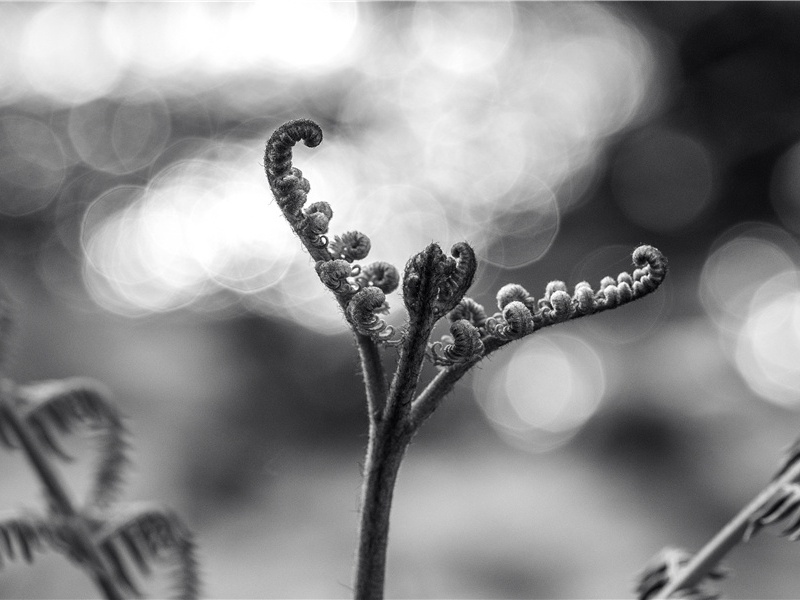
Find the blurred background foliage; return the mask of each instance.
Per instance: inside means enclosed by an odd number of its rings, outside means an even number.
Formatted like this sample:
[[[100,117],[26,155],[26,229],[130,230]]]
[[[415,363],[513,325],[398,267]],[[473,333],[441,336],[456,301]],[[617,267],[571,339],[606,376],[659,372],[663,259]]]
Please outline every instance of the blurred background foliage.
[[[323,125],[324,145],[294,155],[312,185],[311,198],[333,205],[332,234],[359,228],[373,239],[371,258],[401,265],[428,242],[472,242],[482,262],[472,296],[491,308],[499,286],[515,281],[539,296],[552,278],[574,283],[630,270],[630,253],[640,242],[655,245],[670,258],[671,274],[659,293],[630,307],[542,332],[499,353],[464,381],[419,435],[401,472],[394,508],[387,593],[407,597],[621,597],[631,594],[634,573],[664,544],[696,549],[769,479],[779,454],[800,430],[800,7],[792,3],[273,3],[9,4],[0,5],[0,278],[14,305],[13,361],[8,375],[20,382],[82,374],[109,384],[134,433],[135,462],[127,498],[161,500],[178,509],[197,531],[209,597],[345,597],[349,594],[366,419],[355,355],[345,323],[271,199],[261,166],[265,139],[283,121],[305,115]],[[796,598],[798,549],[765,534],[729,556],[735,575],[725,586],[731,597]],[[79,598],[94,593],[87,579],[56,555],[29,567],[12,563],[0,575],[1,596]],[[28,507],[39,490],[20,455],[2,455],[1,506]],[[402,302],[393,294],[393,323],[402,323]],[[81,489],[83,468],[68,467],[76,490]],[[79,458],[92,458],[89,444],[74,444]]]

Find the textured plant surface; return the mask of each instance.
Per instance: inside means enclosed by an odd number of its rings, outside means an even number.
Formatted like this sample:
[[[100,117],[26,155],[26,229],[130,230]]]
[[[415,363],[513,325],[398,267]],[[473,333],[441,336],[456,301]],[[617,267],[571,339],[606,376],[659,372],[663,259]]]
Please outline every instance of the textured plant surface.
[[[91,380],[78,378],[19,385],[4,377],[0,381],[0,442],[7,450],[23,452],[41,482],[47,505],[45,514],[4,512],[0,517],[0,563],[20,557],[31,563],[37,553],[50,550],[61,553],[88,574],[104,598],[142,597],[131,563],[143,574],[149,574],[154,562],[171,564],[176,597],[189,599],[198,597],[200,585],[192,535],[175,513],[157,506],[116,504],[128,463],[128,434],[122,418],[103,387]],[[62,447],[60,437],[75,433],[81,429],[89,429],[97,438],[99,459],[95,466],[92,486],[85,502],[76,502],[55,467],[55,462],[73,460]]]
[[[330,238],[328,232],[334,211],[326,201],[307,203],[311,184],[292,163],[292,147],[301,141],[313,148],[322,142],[322,131],[316,123],[301,118],[280,126],[267,141],[264,162],[269,184],[278,205],[314,261],[319,280],[333,292],[355,337],[365,382],[369,420],[369,434],[361,502],[361,522],[354,586],[355,598],[379,598],[383,595],[390,509],[395,482],[402,458],[411,438],[462,376],[489,354],[544,327],[618,307],[655,291],[667,273],[666,258],[652,246],[639,246],[633,253],[634,272],[603,278],[596,289],[587,282],[576,283],[571,292],[563,281],[551,281],[538,299],[519,284],[508,284],[497,292],[497,311],[489,314],[484,307],[465,295],[472,283],[477,267],[476,255],[467,242],[456,243],[447,254],[434,242],[409,259],[402,274],[386,261],[360,265],[372,246],[367,235],[353,230]],[[385,296],[400,286],[407,314],[406,325],[397,332],[383,318],[389,311]],[[396,348],[397,358],[395,372],[388,378],[381,360],[380,347]],[[438,366],[439,372],[420,390],[420,376],[425,359]],[[440,340],[430,340],[434,326],[443,317],[450,322],[450,335]]]

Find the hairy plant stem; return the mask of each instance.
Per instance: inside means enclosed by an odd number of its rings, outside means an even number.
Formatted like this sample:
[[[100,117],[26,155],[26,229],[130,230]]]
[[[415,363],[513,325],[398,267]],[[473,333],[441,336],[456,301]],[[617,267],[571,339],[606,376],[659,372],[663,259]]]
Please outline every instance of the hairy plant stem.
[[[800,460],[797,460],[779,477],[773,481],[715,535],[677,574],[670,582],[655,595],[653,599],[666,599],[682,589],[689,589],[701,582],[729,551],[741,542],[753,515],[779,490],[786,484],[791,483],[800,479]]]
[[[0,409],[3,413],[3,418],[11,427],[31,465],[41,481],[52,510],[61,517],[72,521],[76,544],[80,544],[80,553],[86,557],[90,574],[96,585],[107,600],[122,600],[124,597],[94,543],[85,521],[75,508],[66,488],[57,474],[53,469],[25,423],[9,403],[7,389],[3,389],[3,396],[0,400]]]
[[[413,433],[405,424],[405,420],[395,411],[392,419],[383,419],[375,429],[375,435],[370,436],[364,470],[361,505],[361,515],[353,597],[357,600],[376,600],[383,598],[390,515],[394,488],[401,461]]]
[[[384,366],[381,359],[380,350],[377,343],[368,336],[356,332],[355,337],[361,363],[361,372],[363,373],[370,427],[370,438],[374,435],[374,430],[380,419],[380,412],[386,404],[387,392],[387,384]]]

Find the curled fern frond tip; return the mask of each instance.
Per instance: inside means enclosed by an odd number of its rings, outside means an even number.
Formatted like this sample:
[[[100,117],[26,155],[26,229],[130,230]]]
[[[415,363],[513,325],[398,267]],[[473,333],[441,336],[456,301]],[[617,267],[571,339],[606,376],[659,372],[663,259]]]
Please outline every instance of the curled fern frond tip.
[[[335,236],[334,240],[330,245],[330,252],[336,258],[341,258],[351,262],[366,258],[371,248],[371,239],[365,234],[358,231],[350,231],[339,236]]]
[[[513,284],[509,283],[501,287],[496,296],[498,309],[502,311],[509,303],[516,301],[525,303],[530,301],[530,296],[527,290],[522,286],[518,284]]]
[[[468,321],[478,328],[483,330],[487,321],[487,315],[483,306],[471,298],[465,296],[461,300],[451,311],[448,315],[449,321],[454,322],[464,319]]]
[[[386,294],[393,292],[398,288],[400,281],[400,275],[398,269],[393,265],[384,261],[378,261],[366,265],[361,271],[357,279],[362,286],[373,286],[379,288]]]
[[[264,167],[269,184],[279,206],[290,221],[301,219],[300,211],[304,205],[310,188],[308,180],[304,178],[300,170],[292,166],[292,149],[295,144],[302,140],[306,146],[314,147],[320,144],[322,140],[322,130],[317,124],[308,119],[298,119],[285,123],[277,128],[267,142],[264,157]]]
[[[322,283],[337,295],[345,295],[353,292],[355,286],[349,280],[353,272],[352,266],[346,261],[342,259],[336,259],[327,261],[318,261],[315,265],[315,269]]]
[[[389,341],[395,330],[377,315],[386,311],[385,294],[379,287],[366,287],[359,290],[350,300],[346,309],[347,319],[358,333],[370,336],[379,341]]]
[[[480,358],[484,353],[484,347],[479,329],[469,321],[464,318],[451,323],[450,328],[451,337],[435,342],[428,347],[428,356],[434,364],[441,366],[449,366],[455,364],[462,364]]]

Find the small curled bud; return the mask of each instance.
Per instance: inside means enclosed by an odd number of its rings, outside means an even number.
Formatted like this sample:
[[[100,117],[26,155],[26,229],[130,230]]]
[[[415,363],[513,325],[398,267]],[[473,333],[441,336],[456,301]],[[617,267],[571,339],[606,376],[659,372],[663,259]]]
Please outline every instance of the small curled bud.
[[[463,319],[468,321],[479,328],[483,328],[487,320],[487,315],[483,306],[475,301],[471,298],[465,296],[448,315],[449,321],[454,322]]]
[[[445,278],[441,285],[437,299],[437,311],[441,314],[448,312],[455,307],[472,284],[477,267],[477,260],[474,252],[470,245],[465,242],[460,242],[453,245],[451,249],[452,258],[447,257],[443,271]]]
[[[494,337],[506,341],[518,339],[533,331],[534,327],[534,319],[530,310],[521,301],[511,301],[503,310],[501,319],[499,320],[495,317],[488,319],[486,329]]]
[[[333,213],[332,209],[328,203],[324,201],[319,201],[311,204],[305,210],[306,215],[318,213],[323,214],[330,221],[333,217]],[[306,192],[309,190],[305,190]]]
[[[368,236],[358,231],[349,231],[340,236],[335,236],[334,240],[330,245],[330,252],[336,258],[342,258],[350,262],[365,259],[371,248],[371,242]]]
[[[497,304],[499,309],[502,310],[511,302],[516,301],[526,303],[530,301],[530,296],[527,290],[520,285],[510,283],[501,287],[497,294]]]
[[[357,279],[363,286],[373,286],[379,288],[386,294],[390,293],[397,289],[400,279],[399,272],[395,266],[385,261],[378,261],[366,265]]]
[[[631,287],[626,281],[622,281],[624,282],[619,283],[617,287],[618,292],[621,303],[626,303],[632,300],[634,295]]]
[[[601,279],[600,285],[600,289],[604,289],[609,286],[615,286],[617,282],[618,281],[609,276],[606,276]]]
[[[555,290],[550,297],[550,302],[553,308],[553,312],[554,318],[558,321],[565,320],[569,318],[573,312],[572,299],[566,291],[560,290]]]
[[[595,309],[595,301],[594,292],[588,282],[584,281],[579,283],[575,286],[574,295],[573,295],[576,311],[582,315],[590,314]]]
[[[305,235],[313,241],[316,241],[328,231],[329,219],[323,212],[314,212],[307,215],[302,224],[301,228]]]
[[[438,244],[432,243],[423,250],[410,258],[405,267],[402,292],[405,305],[411,315],[419,312],[423,306],[430,306],[436,299],[439,281],[442,277],[441,272],[445,259],[444,255]]]
[[[376,314],[387,310],[384,293],[378,287],[367,287],[360,290],[353,296],[346,308],[346,315],[348,320],[359,333],[371,336],[381,341],[388,341],[395,330]]]
[[[284,193],[280,194],[275,194],[276,201],[284,213],[292,220],[297,220],[300,216],[300,212],[307,200],[307,193],[300,187],[290,189]]]
[[[627,272],[623,272],[618,275],[617,280],[618,284],[626,283],[629,287],[633,285],[633,279],[631,275]]]
[[[567,292],[567,286],[563,281],[555,280],[548,283],[546,287],[545,294],[545,299],[550,300],[552,296],[555,292]]]
[[[317,273],[324,285],[338,295],[351,293],[357,289],[348,279],[352,274],[352,268],[348,262],[340,259],[326,261],[318,261],[315,266]]]
[[[442,366],[468,362],[483,355],[484,349],[479,330],[467,320],[462,319],[453,322],[450,327],[451,337],[430,344],[427,355],[434,364]]]

